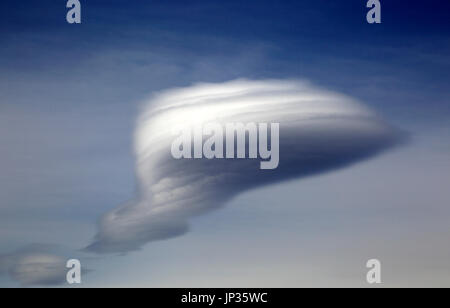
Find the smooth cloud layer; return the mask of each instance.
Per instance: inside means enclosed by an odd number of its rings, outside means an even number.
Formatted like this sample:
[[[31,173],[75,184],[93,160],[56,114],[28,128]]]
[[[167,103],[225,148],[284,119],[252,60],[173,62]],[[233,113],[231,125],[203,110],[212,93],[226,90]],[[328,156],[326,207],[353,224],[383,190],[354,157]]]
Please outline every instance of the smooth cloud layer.
[[[262,81],[236,80],[219,84],[198,84],[187,88],[171,89],[155,95],[146,106],[139,118],[135,134],[136,169],[140,194],[135,200],[105,215],[101,220],[98,233],[94,241],[87,249],[99,253],[135,251],[148,242],[167,239],[187,233],[189,218],[216,209],[241,192],[260,186],[328,171],[368,158],[398,143],[402,135],[369,110],[347,96],[317,88],[305,82],[272,80]],[[174,159],[170,152],[171,144],[174,139],[173,128],[180,125],[195,125],[215,121],[223,124],[233,122],[280,123],[280,160],[278,168],[273,170],[259,170],[259,160],[249,159]]]

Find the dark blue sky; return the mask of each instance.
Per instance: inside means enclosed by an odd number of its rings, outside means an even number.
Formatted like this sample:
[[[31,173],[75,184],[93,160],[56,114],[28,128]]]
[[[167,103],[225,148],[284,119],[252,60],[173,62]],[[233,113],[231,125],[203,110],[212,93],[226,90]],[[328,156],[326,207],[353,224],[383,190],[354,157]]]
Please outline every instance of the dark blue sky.
[[[73,70],[86,60],[106,51],[121,50],[149,52],[163,57],[168,65],[174,65],[187,71],[193,71],[192,62],[196,59],[212,57],[223,65],[222,73],[200,74],[183,78],[178,71],[160,78],[151,89],[162,88],[173,85],[186,85],[196,81],[216,81],[242,77],[256,78],[279,77],[307,78],[315,82],[359,97],[382,109],[389,108],[400,117],[438,116],[449,113],[447,101],[448,96],[450,40],[449,1],[382,1],[382,24],[370,25],[365,20],[367,9],[365,0],[337,1],[109,1],[82,1],[82,25],[68,25],[65,20],[65,1],[6,1],[1,2],[0,17],[0,64],[3,70],[18,72],[43,71],[61,75],[75,75]],[[251,68],[244,70],[239,65],[233,70],[227,69],[233,57],[246,51],[250,54],[256,49],[263,54],[248,57]],[[152,61],[147,58],[128,56],[120,61],[144,65]],[[148,85],[134,84],[133,94],[137,97],[148,89]],[[110,67],[110,78],[119,79],[125,72]],[[88,75],[97,74],[88,67],[83,70]],[[417,111],[417,105],[425,110]],[[129,81],[134,77],[130,71]]]

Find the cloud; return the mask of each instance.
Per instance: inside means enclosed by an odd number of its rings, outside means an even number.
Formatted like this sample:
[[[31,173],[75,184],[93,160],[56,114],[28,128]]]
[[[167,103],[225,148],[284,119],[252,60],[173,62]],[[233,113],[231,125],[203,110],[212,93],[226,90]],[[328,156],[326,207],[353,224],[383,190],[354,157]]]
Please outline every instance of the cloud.
[[[66,267],[66,259],[55,253],[48,252],[56,247],[45,245],[33,244],[11,254],[0,255],[0,275],[9,275],[9,277],[24,286],[29,286],[58,285],[66,282],[66,274],[68,269]]]
[[[108,213],[101,219],[98,234],[87,250],[99,253],[124,252],[136,250],[148,242],[168,239],[185,234],[189,229],[189,218],[206,213],[218,208],[240,193],[256,187],[333,170],[373,156],[395,145],[402,139],[401,134],[368,109],[349,97],[315,87],[307,82],[274,80],[255,81],[241,79],[218,84],[197,84],[190,87],[165,90],[153,96],[142,111],[138,121],[135,133],[136,172],[139,192],[136,199]],[[224,123],[234,122],[280,123],[280,160],[278,168],[271,170],[259,170],[259,160],[249,159],[174,159],[170,152],[171,144],[174,139],[173,128],[181,124],[188,125],[207,123],[213,121]]]

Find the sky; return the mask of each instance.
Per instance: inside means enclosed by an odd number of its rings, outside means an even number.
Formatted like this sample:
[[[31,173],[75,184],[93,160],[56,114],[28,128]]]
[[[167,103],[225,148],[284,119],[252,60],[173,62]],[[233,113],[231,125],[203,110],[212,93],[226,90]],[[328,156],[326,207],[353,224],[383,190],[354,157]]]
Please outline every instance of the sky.
[[[66,23],[66,1],[21,1],[3,0],[0,8],[0,287],[31,286],[40,277],[22,277],[21,265],[10,261],[38,255],[41,260],[60,260],[79,258],[85,270],[82,286],[92,287],[115,286],[188,287],[366,286],[366,260],[373,258],[381,260],[383,286],[450,286],[450,276],[448,239],[450,235],[450,194],[446,188],[450,178],[450,87],[450,6],[448,1],[381,1],[382,24],[366,23],[366,1],[132,1],[82,1],[82,24]],[[343,94],[362,103],[388,123],[409,136],[408,141],[371,158],[336,170],[247,190],[237,194],[219,209],[190,219],[190,232],[178,237],[144,244],[139,251],[123,251],[105,254],[82,250],[95,240],[101,218],[136,197],[139,184],[134,139],[139,116],[155,92],[178,87],[191,87],[199,82],[224,83],[237,79],[260,80],[301,80],[321,89]],[[41,282],[46,286],[67,286],[57,278],[62,270],[58,268]]]

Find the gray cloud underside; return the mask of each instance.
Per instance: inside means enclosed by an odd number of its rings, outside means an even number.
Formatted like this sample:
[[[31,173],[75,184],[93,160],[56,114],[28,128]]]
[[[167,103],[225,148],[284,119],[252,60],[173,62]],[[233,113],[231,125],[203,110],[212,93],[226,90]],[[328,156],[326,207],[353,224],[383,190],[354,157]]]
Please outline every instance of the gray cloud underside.
[[[135,140],[136,167],[139,189],[139,195],[127,204],[108,213],[101,219],[98,232],[93,243],[86,249],[98,253],[120,253],[137,250],[148,242],[168,239],[185,234],[189,229],[189,218],[218,208],[240,193],[253,188],[291,179],[304,177],[340,168],[371,157],[399,143],[403,138],[401,133],[386,123],[378,116],[351,98],[315,87],[306,82],[271,80],[262,81],[237,80],[219,84],[198,84],[191,87],[164,91],[153,96],[143,110],[137,124]],[[244,159],[183,159],[177,160],[171,157],[170,147],[174,137],[171,130],[176,125],[194,122],[204,123],[216,120],[221,123],[234,122],[253,122],[280,123],[280,162],[278,168],[273,170],[259,170],[260,160]]]

